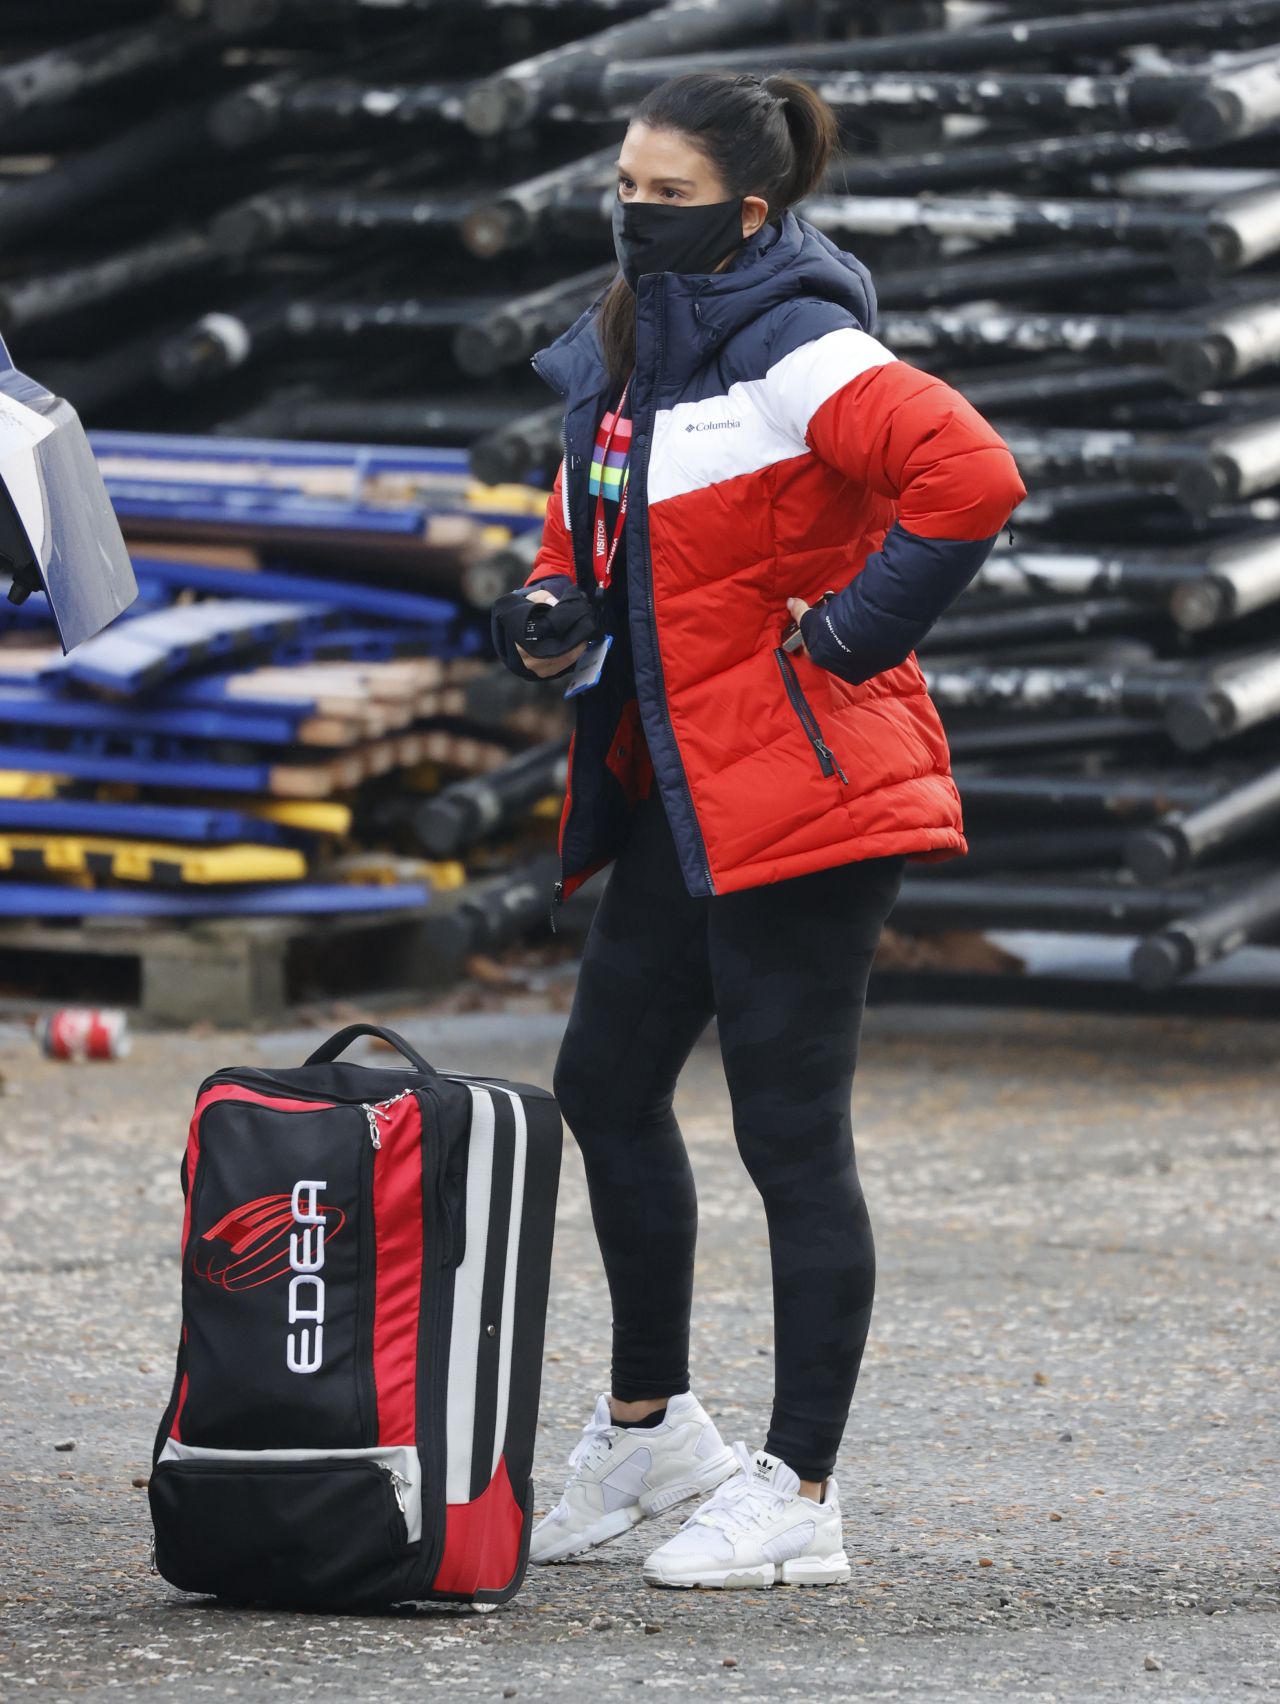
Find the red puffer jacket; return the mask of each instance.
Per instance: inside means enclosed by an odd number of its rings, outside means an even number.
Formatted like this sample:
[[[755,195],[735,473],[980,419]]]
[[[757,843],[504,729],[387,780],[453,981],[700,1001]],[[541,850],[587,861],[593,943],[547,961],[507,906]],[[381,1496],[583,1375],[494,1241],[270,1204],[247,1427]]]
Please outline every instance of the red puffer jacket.
[[[728,271],[710,276],[652,275],[640,279],[626,562],[635,695],[620,663],[612,692],[609,655],[602,684],[580,695],[560,841],[563,893],[569,893],[619,850],[631,806],[657,778],[691,894],[725,894],[858,859],[894,854],[933,859],[967,850],[945,736],[912,648],[974,575],[1025,489],[1005,443],[956,391],[894,357],[869,334],[875,299],[862,265],[790,213],[751,240]],[[611,399],[591,309],[533,364],[566,399],[566,453],[548,507],[542,543],[528,584],[563,574],[592,589],[587,473],[596,422]],[[837,594],[804,617],[805,653],[780,649],[791,595],[815,604],[827,590]]]

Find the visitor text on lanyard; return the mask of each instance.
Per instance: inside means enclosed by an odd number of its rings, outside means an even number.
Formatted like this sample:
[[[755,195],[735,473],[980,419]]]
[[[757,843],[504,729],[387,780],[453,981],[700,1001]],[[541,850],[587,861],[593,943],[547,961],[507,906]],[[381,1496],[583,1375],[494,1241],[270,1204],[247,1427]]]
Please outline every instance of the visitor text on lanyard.
[[[608,464],[608,456],[621,414],[626,404],[630,383],[629,378],[613,415],[601,456],[600,467],[600,482],[597,496],[593,537],[593,562],[597,585],[602,591],[610,586],[614,561],[622,535],[626,516],[629,484],[629,453],[620,471],[619,505],[611,540],[608,538],[605,519],[605,474]]]

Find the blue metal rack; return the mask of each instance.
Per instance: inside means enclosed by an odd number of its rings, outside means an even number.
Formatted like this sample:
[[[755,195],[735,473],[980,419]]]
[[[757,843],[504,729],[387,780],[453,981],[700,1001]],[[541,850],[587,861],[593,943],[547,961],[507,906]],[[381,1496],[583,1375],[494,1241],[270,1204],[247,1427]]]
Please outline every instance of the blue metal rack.
[[[210,844],[245,842],[273,845],[311,844],[315,835],[233,809],[85,799],[17,799],[0,797],[0,830],[131,837]]]
[[[218,916],[369,912],[421,909],[430,903],[431,891],[425,884],[405,883],[363,887],[349,884],[297,883],[267,887],[240,887],[222,892],[155,892],[144,889],[85,889],[0,879],[0,917],[43,918],[105,915],[188,918]]]
[[[140,586],[187,589],[234,598],[295,599],[393,621],[438,625],[458,618],[461,605],[446,599],[365,584],[361,582],[276,569],[230,569],[170,559],[135,549],[131,557]]]

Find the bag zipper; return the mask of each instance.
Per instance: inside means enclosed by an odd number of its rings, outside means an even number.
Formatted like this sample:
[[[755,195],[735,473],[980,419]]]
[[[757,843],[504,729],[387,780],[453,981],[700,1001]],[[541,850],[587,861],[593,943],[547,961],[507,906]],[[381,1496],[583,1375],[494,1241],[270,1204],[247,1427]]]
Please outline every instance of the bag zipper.
[[[229,1083],[242,1087],[256,1089],[262,1084],[270,1085],[280,1097],[318,1105],[339,1105],[364,1106],[369,1103],[350,1097],[332,1094],[319,1095],[301,1088],[295,1083],[282,1078],[267,1070],[250,1066],[233,1066],[219,1069],[206,1078],[200,1085],[197,1096],[216,1084]],[[385,1106],[389,1101],[379,1101],[376,1105]],[[393,1095],[390,1100],[398,1099],[400,1095]]]
[[[380,1150],[382,1146],[381,1134],[378,1125],[379,1116],[390,1118],[391,1114],[383,1111],[414,1092],[410,1089],[406,1089],[377,1103],[359,1102],[366,1115],[369,1127],[371,1147],[375,1150]]]
[[[779,645],[774,651],[790,703],[815,751],[823,774],[827,776],[838,775],[841,782],[848,785],[848,778],[822,735],[821,729],[804,693],[790,656]]]
[[[452,1315],[452,1234],[443,1186],[448,1161],[440,1136],[441,1120],[437,1101],[429,1086],[414,1091],[418,1098],[424,1150],[429,1139],[434,1145],[431,1170],[436,1187],[427,1188],[427,1157],[424,1151],[422,1204],[425,1260],[433,1238],[449,1244],[450,1264],[435,1263],[435,1278],[424,1289],[418,1340],[418,1448],[422,1471],[422,1532],[421,1549],[409,1598],[426,1597],[443,1558],[446,1535],[447,1511],[445,1499],[445,1407],[447,1391],[445,1339]]]
[[[376,1295],[376,1255],[374,1217],[374,1153],[372,1144],[360,1154],[360,1175],[364,1233],[359,1240],[357,1307],[357,1340],[356,1393],[363,1429],[363,1444],[372,1446],[378,1442],[377,1386],[373,1368],[374,1322]]]
[[[407,1508],[401,1487],[410,1485],[410,1481],[400,1474],[386,1462],[379,1461],[375,1463],[389,1478],[397,1506],[403,1516],[407,1516]]]

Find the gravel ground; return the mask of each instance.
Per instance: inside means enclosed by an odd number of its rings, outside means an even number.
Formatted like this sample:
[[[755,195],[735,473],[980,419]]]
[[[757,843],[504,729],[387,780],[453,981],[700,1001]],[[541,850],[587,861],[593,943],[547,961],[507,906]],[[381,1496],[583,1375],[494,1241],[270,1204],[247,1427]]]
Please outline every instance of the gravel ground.
[[[456,1700],[633,1697],[640,1686],[690,1699],[973,1699],[1250,1698],[1280,1691],[1280,1607],[1276,1538],[1276,1157],[1280,1142],[1276,1026],[879,1007],[868,1019],[856,1106],[860,1160],[877,1230],[881,1290],[862,1382],[838,1470],[855,1578],[843,1589],[681,1594],[645,1587],[637,1564],[685,1510],[644,1527],[581,1563],[534,1571],[513,1604],[485,1615],[450,1610],[355,1618],[247,1614],[180,1597],[148,1571],[145,1483],[152,1433],[167,1393],[177,1321],[178,1161],[197,1081],[222,1063],[300,1061],[318,1033],[140,1035],[126,1062],[73,1068],[42,1060],[20,1027],[1,1029],[3,1192],[0,1204],[1,1693],[90,1699],[160,1693],[256,1699],[304,1691],[360,1700],[447,1691]],[[773,1359],[764,1218],[734,1148],[714,1032],[692,1057],[677,1097],[702,1197],[694,1386],[727,1437],[763,1438]],[[555,1500],[565,1458],[606,1375],[608,1313],[577,1152],[566,1144],[537,1465],[540,1507]],[[517,996],[503,1010],[436,1017],[425,1007],[388,1018],[442,1064],[548,1081],[563,1016]]]

